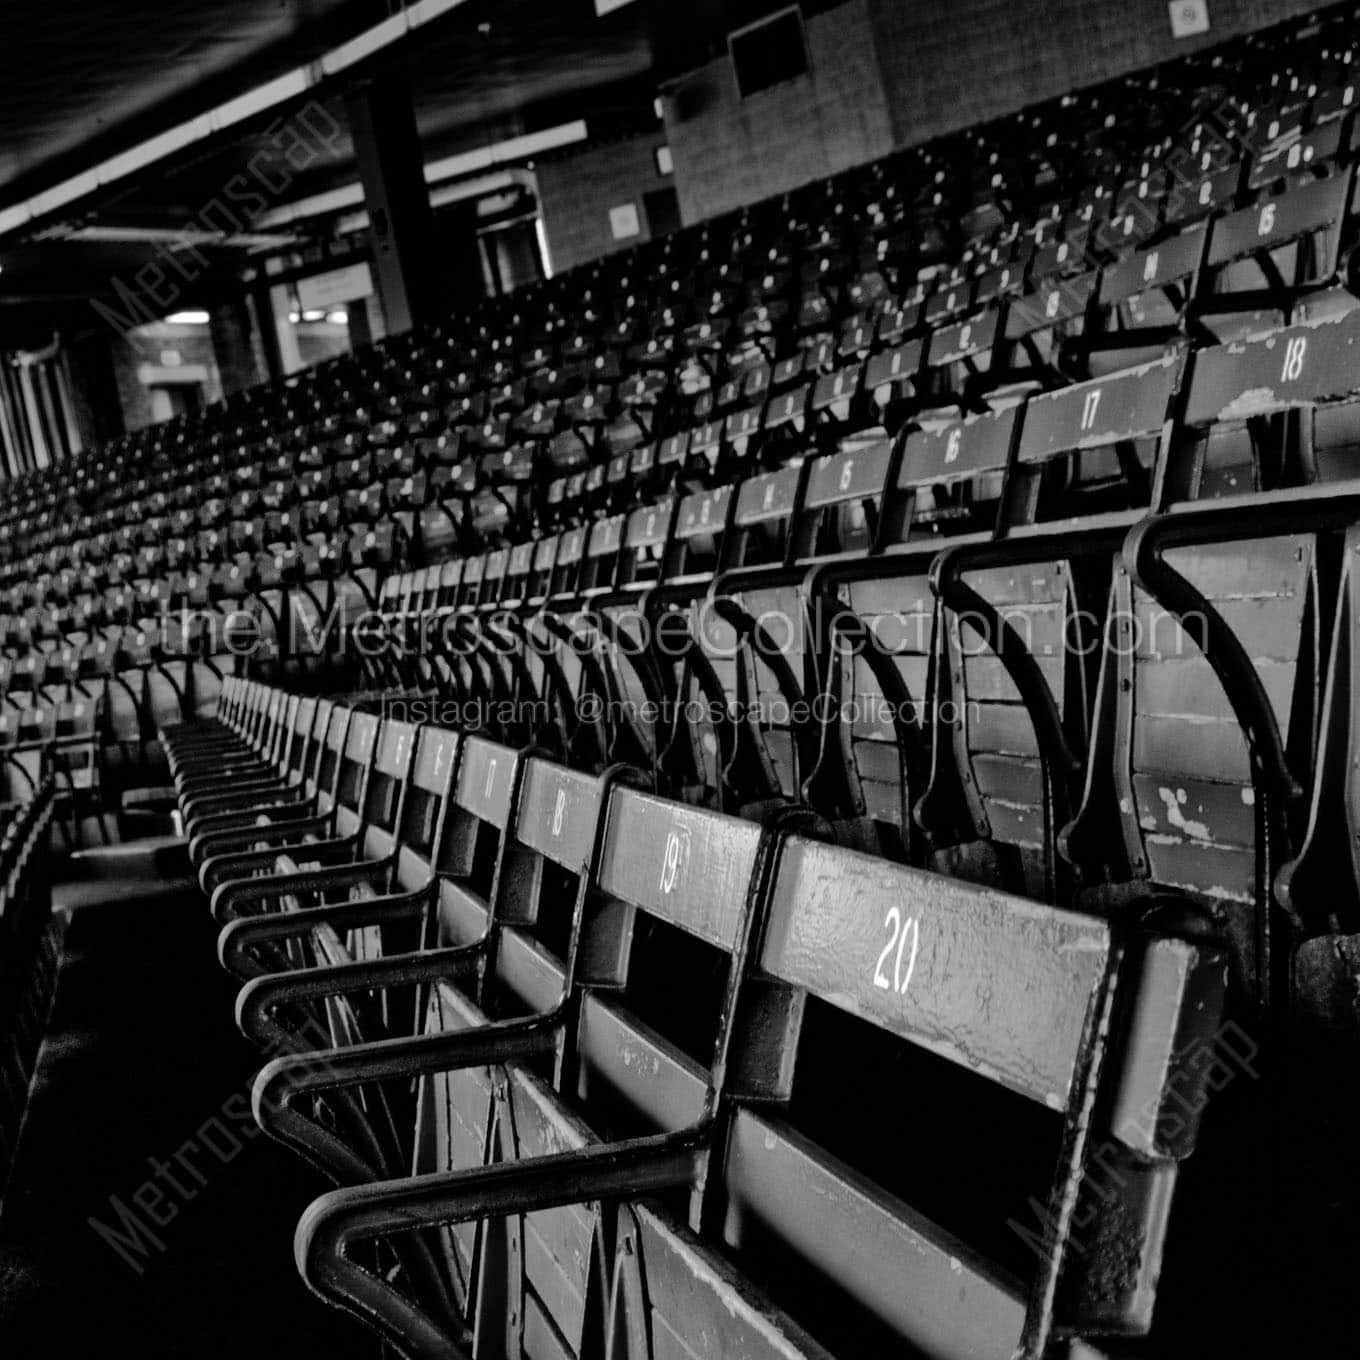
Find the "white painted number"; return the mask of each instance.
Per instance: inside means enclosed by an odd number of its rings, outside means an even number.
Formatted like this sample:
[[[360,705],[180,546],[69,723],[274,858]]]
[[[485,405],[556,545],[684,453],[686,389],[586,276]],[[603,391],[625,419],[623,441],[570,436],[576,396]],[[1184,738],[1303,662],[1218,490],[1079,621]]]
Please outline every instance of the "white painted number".
[[[854,459],[849,459],[842,464],[839,476],[839,490],[843,492],[848,491],[852,483],[853,475]]]
[[[1270,201],[1262,207],[1258,221],[1258,237],[1266,237],[1273,231],[1276,221],[1276,204]]]
[[[1094,389],[1085,395],[1081,418],[1080,429],[1084,432],[1091,430],[1094,426],[1102,394],[1102,389]]]
[[[1301,375],[1307,350],[1307,338],[1303,336],[1297,336],[1289,340],[1286,348],[1281,378],[1285,382],[1297,380]]]
[[[961,445],[961,430],[956,427],[950,431],[947,441],[944,459],[946,465],[952,464],[958,459]]]
[[[904,918],[898,907],[889,907],[883,926],[889,931],[889,938],[878,958],[872,982],[876,988],[905,994],[911,982],[919,948],[919,920],[912,915]],[[890,954],[893,958],[891,979],[886,971]],[[906,953],[908,936],[910,936],[910,952]]]
[[[492,794],[495,782],[497,763],[493,757],[488,763],[484,787],[484,797],[489,799]]]
[[[659,887],[662,893],[667,895],[674,891],[679,879],[683,861],[685,847],[689,838],[687,829],[674,829],[668,833],[664,853]]]
[[[555,838],[560,837],[564,821],[566,800],[565,790],[558,788],[556,795],[552,823],[552,834]]]

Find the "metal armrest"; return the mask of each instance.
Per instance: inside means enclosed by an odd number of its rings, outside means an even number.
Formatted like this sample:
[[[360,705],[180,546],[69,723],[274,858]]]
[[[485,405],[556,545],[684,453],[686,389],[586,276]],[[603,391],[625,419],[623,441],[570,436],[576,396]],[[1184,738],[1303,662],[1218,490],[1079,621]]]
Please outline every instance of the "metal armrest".
[[[175,782],[176,793],[182,804],[206,802],[219,798],[237,798],[267,790],[291,787],[285,774],[276,767],[267,767],[239,773],[227,770],[222,771],[220,777]]]
[[[274,780],[254,786],[233,786],[231,790],[178,798],[182,814],[190,819],[212,816],[220,812],[243,810],[267,811],[273,809],[285,811],[315,800],[315,795],[308,795],[301,784],[290,784],[284,781]]]
[[[465,976],[479,968],[485,956],[485,946],[480,943],[428,950],[311,969],[296,973],[263,975],[248,982],[237,995],[236,1022],[243,1035],[263,1047],[287,1051],[299,1047],[289,1030],[272,1019],[273,1008],[301,1001],[317,1001],[356,993],[402,987]]]
[[[302,781],[295,782],[290,775],[276,771],[268,778],[223,781],[199,790],[175,789],[182,808],[210,807],[216,803],[228,807],[242,805],[250,798],[259,801],[267,796],[271,802],[287,802],[303,793]]]
[[[707,1131],[702,1127],[681,1133],[650,1136],[513,1162],[389,1181],[334,1191],[315,1200],[300,1220],[294,1242],[295,1262],[304,1280],[317,1296],[363,1321],[410,1360],[462,1360],[471,1353],[444,1326],[385,1279],[354,1262],[348,1254],[353,1247],[390,1236],[438,1226],[651,1193],[695,1183],[704,1171]]]
[[[246,751],[224,753],[193,762],[187,771],[178,762],[175,784],[184,792],[211,787],[230,777],[255,778],[278,772],[277,765],[260,754]]]
[[[1248,742],[1260,791],[1286,804],[1303,791],[1289,767],[1279,724],[1255,664],[1216,607],[1179,571],[1165,560],[1165,553],[1173,548],[1227,542],[1238,538],[1321,532],[1349,528],[1360,519],[1360,493],[1321,486],[1314,494],[1292,493],[1252,508],[1226,500],[1157,515],[1144,520],[1128,534],[1123,550],[1124,564],[1131,578],[1172,614],[1215,671]]]
[[[268,825],[283,825],[317,814],[315,797],[279,803],[259,803],[243,798],[238,806],[200,812],[182,807],[180,810],[191,840],[221,830],[227,830],[259,824],[259,818],[264,817]]]
[[[221,926],[243,914],[240,908],[251,902],[261,902],[291,894],[302,895],[366,883],[390,871],[394,862],[392,856],[381,860],[347,860],[313,869],[292,869],[282,873],[250,874],[249,869],[270,869],[279,860],[282,850],[270,847],[264,850],[248,850],[240,854],[223,856],[223,872],[242,870],[238,876],[212,888],[209,904],[213,919]],[[340,857],[347,851],[354,852],[355,840],[346,835],[343,840],[318,840],[305,848],[311,858],[311,851],[320,849],[317,861]]]
[[[266,751],[245,748],[237,750],[227,750],[190,761],[176,761],[174,782],[186,790],[209,787],[214,783],[231,776],[254,778],[278,773],[280,766]]]
[[[249,848],[258,845],[284,845],[296,844],[309,834],[323,833],[330,829],[333,820],[329,812],[282,821],[248,825],[195,835],[189,846],[191,861],[200,865],[200,880],[210,858],[240,848]]]
[[[276,971],[290,971],[288,963],[278,970],[268,969],[251,956],[254,950],[308,934],[321,925],[341,931],[394,921],[419,919],[428,907],[434,887],[432,883],[420,889],[331,904],[261,917],[243,917],[232,920],[221,930],[218,940],[218,958],[223,967],[243,982]]]

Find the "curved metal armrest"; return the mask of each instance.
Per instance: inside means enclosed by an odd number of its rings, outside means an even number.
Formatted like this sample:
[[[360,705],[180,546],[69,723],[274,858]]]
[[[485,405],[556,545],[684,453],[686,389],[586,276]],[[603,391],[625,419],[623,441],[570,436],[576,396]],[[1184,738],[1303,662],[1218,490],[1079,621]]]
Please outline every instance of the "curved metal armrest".
[[[420,919],[430,902],[434,884],[407,892],[387,894],[259,917],[237,917],[222,928],[218,940],[218,958],[223,967],[243,982],[272,972],[252,958],[251,951],[262,945],[275,944],[306,935],[317,927],[326,926],[341,931],[394,921]],[[327,882],[334,882],[332,875],[327,875]]]
[[[437,949],[431,949],[309,969],[294,973],[265,975],[251,980],[237,993],[236,1022],[242,1034],[262,1047],[283,1051],[298,1050],[298,1044],[288,1029],[274,1020],[271,1013],[276,1007],[302,1001],[319,1001],[361,992],[378,991],[465,976],[477,970],[485,955],[484,945],[480,943]]]
[[[299,1096],[328,1092],[382,1080],[445,1073],[543,1055],[553,1050],[563,1023],[564,1010],[560,1006],[551,1011],[442,1032],[430,1032],[311,1052],[285,1055],[272,1060],[257,1074],[252,1097],[258,1123],[265,1132],[279,1138],[288,1126],[282,1116]]]
[[[1146,518],[1128,534],[1123,550],[1123,562],[1132,580],[1170,612],[1213,669],[1248,740],[1254,779],[1267,785],[1264,792],[1278,795],[1286,803],[1304,792],[1289,766],[1283,736],[1270,698],[1254,662],[1215,604],[1163,555],[1176,546],[1201,545],[1261,533],[1264,526],[1277,534],[1302,529],[1299,506],[1282,501],[1276,514],[1244,521],[1241,514],[1224,513],[1206,505],[1202,511],[1168,514]],[[1325,528],[1335,514],[1350,519],[1360,508],[1348,497],[1338,497],[1339,505],[1317,504],[1311,520],[1313,529]]]
[[[372,1163],[328,1126],[294,1106],[299,1097],[324,1093],[341,1108],[354,1109],[357,1102],[350,1092],[356,1086],[393,1079],[408,1081],[420,1075],[457,1071],[554,1053],[562,1031],[561,1009],[542,1015],[495,1022],[459,1031],[413,1035],[333,1049],[327,1048],[275,1058],[257,1076],[252,1095],[253,1113],[261,1129],[324,1173],[343,1183],[361,1183],[382,1177],[371,1169]]]
[[[1127,536],[1124,557],[1130,571],[1139,553],[1233,541],[1238,539],[1347,529],[1360,520],[1360,494],[1353,483],[1323,484],[1273,493],[1225,497],[1210,501],[1181,503],[1141,520]]]
[[[295,822],[304,817],[316,815],[315,798],[298,799],[293,801],[260,803],[245,795],[235,807],[228,806],[217,810],[200,811],[193,807],[181,807],[181,812],[192,839],[221,830],[228,830],[254,825],[262,815],[270,826]]]
[[[205,728],[193,733],[185,728],[161,728],[156,735],[174,752],[183,758],[216,751],[245,751],[250,745],[241,732],[223,725],[210,729]]]
[[[313,1202],[300,1220],[294,1240],[295,1263],[304,1281],[319,1297],[360,1319],[411,1360],[448,1360],[466,1355],[439,1323],[385,1279],[354,1263],[349,1254],[352,1247],[396,1234],[474,1220],[651,1193],[693,1183],[702,1172],[707,1131],[703,1126],[679,1133],[650,1136],[513,1162],[374,1183],[330,1192]]]
[[[232,782],[219,788],[190,794],[177,793],[182,810],[189,815],[203,815],[217,809],[229,811],[255,804],[285,807],[316,796],[307,793],[303,781],[290,772],[282,774],[276,772],[271,778],[241,783]]]
[[[341,859],[340,863],[322,864],[318,867],[286,870],[252,875],[249,871],[254,868],[269,869],[275,865],[285,847],[269,847],[208,861],[208,865],[219,865],[229,878],[204,889],[210,893],[210,911],[220,927],[241,914],[242,905],[290,894],[305,894],[364,883],[387,873],[394,862],[394,858],[355,861],[352,857],[358,838],[347,837],[332,841],[319,841],[293,848],[306,851],[308,860]]]
[[[226,752],[193,763],[186,769],[181,762],[176,767],[175,785],[184,794],[210,789],[228,779],[248,779],[255,781],[278,772],[278,766],[260,754]]]
[[[211,762],[196,762],[186,769],[183,765],[177,765],[173,782],[181,796],[203,795],[218,789],[229,791],[237,786],[237,782],[248,785],[257,785],[270,779],[279,779],[283,773],[277,761],[259,756],[251,759],[227,759]]]
[[[194,782],[187,786],[176,785],[176,794],[182,805],[189,807],[219,803],[224,807],[243,805],[252,797],[258,801],[261,793],[273,793],[277,801],[286,801],[280,796],[290,792],[294,796],[301,791],[300,785],[291,783],[287,774],[275,768],[249,776],[241,776],[225,773],[221,779]]]
[[[200,867],[200,878],[207,890],[211,885],[203,878],[212,860],[235,850],[263,845],[284,847],[301,843],[305,837],[327,832],[333,822],[329,812],[274,822],[253,824],[196,834],[189,844],[190,860]]]

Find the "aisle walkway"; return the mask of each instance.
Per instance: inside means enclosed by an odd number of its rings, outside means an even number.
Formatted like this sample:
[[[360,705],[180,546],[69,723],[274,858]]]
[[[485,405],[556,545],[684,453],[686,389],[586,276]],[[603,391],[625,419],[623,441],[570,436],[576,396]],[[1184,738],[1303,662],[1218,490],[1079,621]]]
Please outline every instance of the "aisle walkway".
[[[152,1360],[323,1356],[340,1360],[376,1353],[358,1329],[308,1295],[295,1273],[291,1253],[293,1228],[308,1200],[325,1187],[294,1159],[260,1135],[249,1117],[249,1080],[259,1061],[232,1026],[232,985],[215,963],[213,928],[202,899],[190,890],[119,905],[81,907],[71,922],[50,1025],[0,1229],[0,1354],[11,1360],[125,1354]]]

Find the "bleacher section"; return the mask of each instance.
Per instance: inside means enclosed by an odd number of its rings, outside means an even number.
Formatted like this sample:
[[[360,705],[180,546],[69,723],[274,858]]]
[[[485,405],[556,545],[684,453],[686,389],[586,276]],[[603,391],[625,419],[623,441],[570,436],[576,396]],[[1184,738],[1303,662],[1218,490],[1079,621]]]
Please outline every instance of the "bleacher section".
[[[311,1289],[408,1357],[1177,1357],[1335,1350],[1357,1168],[1332,1119],[1354,1059],[1360,924],[1354,650],[1360,534],[1360,229],[1357,12],[1350,4],[895,156],[524,290],[10,486],[2,525],[4,768],[31,779],[71,848],[128,838],[172,810],[239,991],[236,1022],[265,1058],[252,1095],[258,1125],[332,1183],[297,1226],[296,1266]],[[11,925],[14,869],[0,950],[37,948],[33,924]]]

